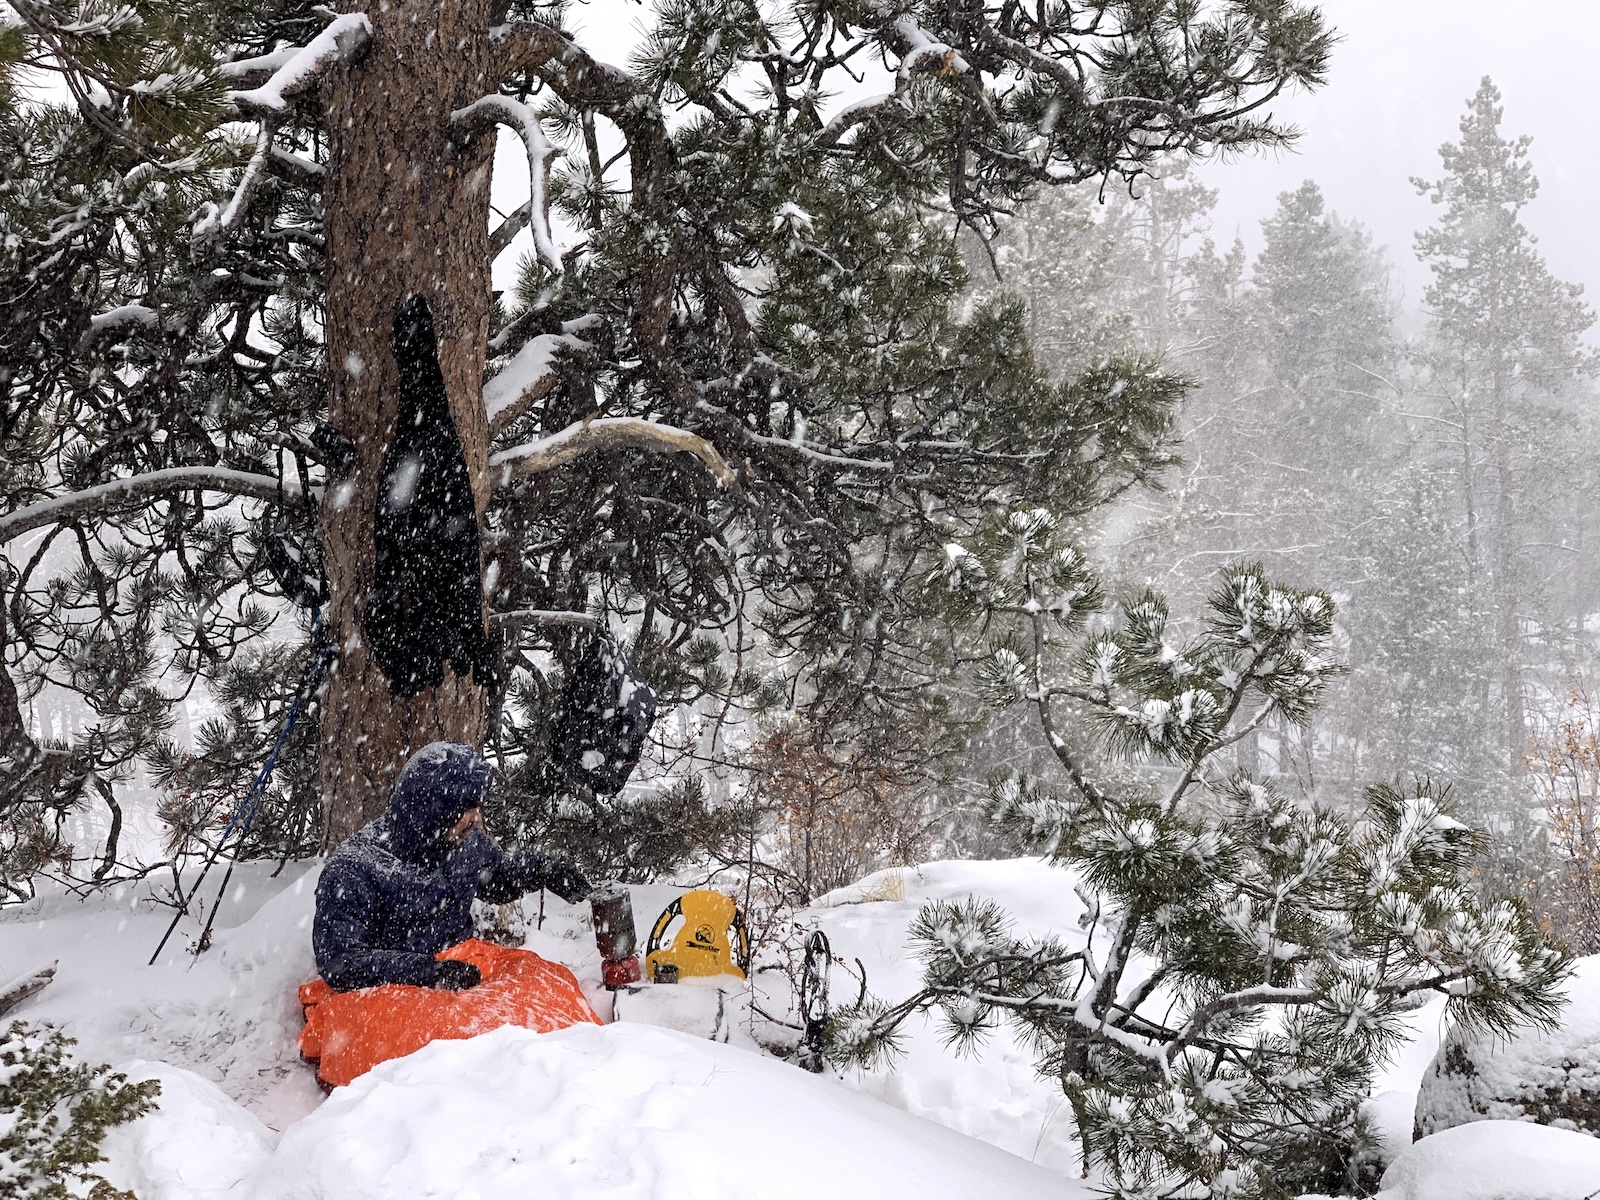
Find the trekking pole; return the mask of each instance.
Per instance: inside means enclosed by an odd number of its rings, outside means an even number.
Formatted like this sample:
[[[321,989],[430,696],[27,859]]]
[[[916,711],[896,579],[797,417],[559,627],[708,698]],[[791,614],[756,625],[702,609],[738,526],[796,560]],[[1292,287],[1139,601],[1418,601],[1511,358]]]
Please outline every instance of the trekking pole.
[[[177,911],[147,964],[153,966],[184,916],[219,856],[230,834],[239,827],[239,838],[236,847],[241,846],[252,825],[279,755],[295,725],[302,702],[314,687],[332,653],[332,646],[325,646],[313,658],[292,701],[284,723],[264,764],[233,814],[203,866],[200,875],[186,897],[182,893],[181,878],[178,883],[179,903]],[[203,950],[207,944],[217,911],[237,861],[235,857],[230,863],[216,901],[208,917],[197,946]],[[314,614],[311,631],[313,646],[320,628],[321,614],[319,607]]]

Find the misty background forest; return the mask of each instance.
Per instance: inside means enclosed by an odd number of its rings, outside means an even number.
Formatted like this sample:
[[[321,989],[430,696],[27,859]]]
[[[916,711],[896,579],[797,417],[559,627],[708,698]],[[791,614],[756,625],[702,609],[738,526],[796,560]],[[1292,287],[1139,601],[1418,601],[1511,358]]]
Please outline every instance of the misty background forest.
[[[1003,278],[1029,301],[1030,332],[1040,355],[1058,369],[1074,369],[1113,346],[1159,355],[1196,383],[1182,408],[1181,464],[1164,477],[1162,491],[1127,498],[1097,531],[1127,585],[1153,583],[1194,603],[1208,591],[1220,563],[1259,559],[1274,577],[1328,590],[1339,603],[1341,657],[1350,669],[1307,729],[1265,727],[1240,746],[1240,760],[1328,803],[1358,807],[1365,782],[1426,777],[1451,786],[1467,812],[1494,835],[1481,866],[1486,878],[1519,891],[1580,952],[1593,952],[1594,813],[1593,595],[1592,316],[1579,287],[1554,274],[1521,219],[1538,194],[1536,152],[1502,121],[1501,95],[1487,78],[1463,113],[1460,135],[1413,183],[1435,205],[1436,221],[1417,232],[1413,252],[1432,280],[1410,308],[1401,306],[1389,256],[1375,248],[1358,215],[1331,212],[1315,180],[1281,195],[1252,256],[1239,241],[1218,245],[1208,220],[1218,195],[1180,166],[1135,195],[1053,195],[1010,227],[997,254]]]

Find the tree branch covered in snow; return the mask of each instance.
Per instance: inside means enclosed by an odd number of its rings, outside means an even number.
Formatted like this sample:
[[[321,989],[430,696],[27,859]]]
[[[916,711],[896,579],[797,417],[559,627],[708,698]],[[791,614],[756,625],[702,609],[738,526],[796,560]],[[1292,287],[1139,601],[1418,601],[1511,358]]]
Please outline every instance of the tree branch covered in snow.
[[[265,122],[258,132],[255,148],[230,199],[221,209],[213,201],[205,204],[191,232],[191,237],[196,241],[204,241],[226,235],[238,226],[258,182],[271,157],[273,127]]]
[[[591,344],[578,335],[595,323],[595,317],[581,317],[565,323],[561,334],[542,334],[529,339],[484,386],[484,405],[488,418],[491,437],[497,437],[547,395],[557,384],[556,360],[564,352],[575,353],[590,349]]]
[[[268,501],[302,499],[302,490],[297,482],[218,467],[178,467],[131,476],[58,496],[16,510],[0,518],[0,545],[26,533],[50,525],[67,525],[89,516],[103,516],[122,506],[141,503],[153,497],[184,491],[213,492]]]
[[[352,59],[364,49],[372,35],[372,24],[363,12],[341,14],[304,47],[287,54],[283,51],[274,52],[273,59],[283,58],[267,79],[256,88],[228,93],[228,103],[241,114],[274,120],[284,117],[296,99],[310,92],[331,69]]]
[[[490,460],[490,469],[501,486],[518,477],[546,472],[590,454],[617,449],[637,449],[657,453],[688,453],[699,459],[721,485],[730,486],[737,484],[737,476],[714,446],[704,438],[679,428],[636,418],[619,417],[588,420],[576,423],[546,438],[495,453]]]
[[[558,274],[563,268],[550,231],[546,187],[550,163],[558,152],[545,135],[536,112],[529,106],[509,97],[496,94],[487,96],[451,114],[452,123],[466,134],[479,133],[500,123],[515,132],[523,143],[527,154],[530,180],[530,197],[527,207],[527,220],[531,229],[536,251],[550,269]]]
[[[525,624],[534,624],[548,626],[569,626],[588,629],[602,629],[604,622],[599,618],[582,612],[558,610],[537,610],[527,609],[494,613],[489,621],[492,626],[513,628]]]

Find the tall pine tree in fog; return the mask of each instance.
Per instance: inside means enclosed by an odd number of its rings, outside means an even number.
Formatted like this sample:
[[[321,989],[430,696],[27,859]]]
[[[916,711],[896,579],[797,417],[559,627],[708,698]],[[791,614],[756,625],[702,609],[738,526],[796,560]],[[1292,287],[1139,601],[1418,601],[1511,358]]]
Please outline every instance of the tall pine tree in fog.
[[[1515,772],[1527,747],[1531,672],[1571,660],[1583,614],[1561,602],[1587,598],[1565,596],[1549,582],[1574,567],[1574,555],[1585,545],[1583,510],[1573,485],[1585,472],[1578,451],[1588,398],[1581,385],[1593,359],[1580,340],[1595,318],[1580,298],[1581,288],[1555,280],[1520,217],[1539,190],[1529,157],[1530,139],[1503,136],[1500,91],[1485,77],[1460,123],[1461,141],[1440,147],[1442,177],[1415,183],[1442,210],[1436,223],[1417,237],[1417,254],[1434,275],[1424,297],[1430,320],[1422,394],[1435,450],[1453,460],[1464,581],[1477,635],[1473,650],[1487,667],[1473,682],[1476,693],[1462,709],[1477,718],[1470,735],[1495,748],[1502,768]]]
[[[1173,363],[1198,384],[1184,410],[1183,468],[1172,477],[1168,496],[1141,504],[1146,518],[1122,551],[1121,569],[1193,600],[1204,593],[1217,566],[1258,559],[1285,578],[1324,585],[1350,608],[1349,627],[1359,638],[1383,488],[1398,451],[1393,438],[1384,436],[1385,386],[1395,359],[1386,267],[1363,228],[1328,212],[1320,188],[1309,182],[1280,196],[1277,209],[1263,224],[1264,248],[1252,263],[1238,244],[1222,254],[1209,242],[1188,246],[1178,263],[1163,272],[1188,281],[1177,321],[1165,324]],[[1240,741],[1241,761],[1296,775],[1301,787],[1316,787],[1329,769],[1350,780],[1366,769],[1345,755],[1337,765],[1300,730],[1265,728]],[[1338,698],[1318,728],[1338,723]]]

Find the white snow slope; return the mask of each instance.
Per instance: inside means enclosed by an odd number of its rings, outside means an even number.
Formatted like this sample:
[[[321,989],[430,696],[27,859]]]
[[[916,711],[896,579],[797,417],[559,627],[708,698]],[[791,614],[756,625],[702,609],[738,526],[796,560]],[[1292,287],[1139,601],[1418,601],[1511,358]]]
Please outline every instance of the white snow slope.
[[[622,1023],[540,1035],[511,1027],[465,1042],[440,1042],[371,1071],[284,1132],[279,1141],[218,1091],[186,1072],[142,1066],[132,1073],[163,1080],[162,1109],[108,1138],[107,1178],[147,1200],[389,1200],[454,1196],[488,1200],[808,1200],[820,1196],[865,1200],[904,1195],[947,1195],[980,1199],[1087,1198],[1090,1190],[1025,1161],[742,1048],[640,1024]]]
[[[443,1042],[370,1072],[285,1134],[253,1194],[261,1200],[388,1200],[393,1197],[449,1195],[467,1181],[480,1199],[626,1200],[772,1200],[939,1195],[984,1198],[1088,1195],[1048,1171],[750,1051],[644,1025],[620,1023],[605,1027],[578,1027],[543,1036],[510,1027],[467,1042]]]

